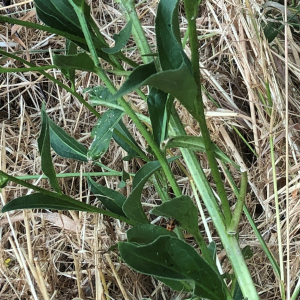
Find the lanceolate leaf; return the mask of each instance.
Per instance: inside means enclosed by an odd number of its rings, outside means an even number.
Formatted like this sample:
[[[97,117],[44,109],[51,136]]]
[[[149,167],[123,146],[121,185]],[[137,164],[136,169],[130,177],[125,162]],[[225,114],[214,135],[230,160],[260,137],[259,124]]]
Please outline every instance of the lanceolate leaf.
[[[125,216],[124,211],[123,213],[122,206],[123,204],[126,199],[126,197],[118,192],[106,187],[99,184],[94,181],[89,177],[88,178],[88,183],[89,187],[93,194],[95,194],[104,206],[105,208],[114,213],[123,216]]]
[[[123,48],[124,48],[130,38],[132,25],[132,21],[129,21],[125,27],[125,28],[121,30],[119,34],[115,34],[113,37],[114,41],[115,39],[115,43],[114,47],[110,48],[102,48],[102,50],[106,53],[110,54],[114,54],[118,52]]]
[[[152,209],[151,212],[156,215],[174,219],[179,222],[180,226],[184,229],[188,231],[192,234],[198,233],[198,216],[197,209],[192,200],[189,196],[180,196],[182,197],[175,198],[160,205]]]
[[[109,146],[110,141],[112,137],[114,128],[118,123],[123,115],[122,111],[115,109],[110,109],[104,113],[101,117],[96,125],[92,131],[92,136],[94,139],[88,151],[88,159],[93,160],[99,159],[107,150]]]
[[[42,209],[65,210],[74,210],[92,212],[100,212],[100,210],[92,206],[87,204],[68,197],[64,199],[58,196],[58,197],[51,196],[40,193],[33,194],[17,198],[12,200],[3,207],[2,212],[5,212],[13,210],[22,209]]]
[[[133,221],[140,223],[149,223],[149,222],[143,210],[142,205],[140,200],[142,191],[145,184],[153,173],[161,167],[159,161],[151,161],[144,165],[136,174],[134,178],[132,188],[133,188],[131,193],[123,205],[123,210],[128,218]],[[179,157],[175,157],[171,159],[168,161],[171,162]]]
[[[164,149],[177,148],[187,148],[191,150],[199,151],[204,152],[206,151],[203,139],[202,137],[192,136],[178,136],[171,138],[163,142],[162,146]],[[213,144],[213,149],[215,153],[216,157],[223,161],[224,163],[228,163],[234,165],[239,171],[240,167],[225,154],[222,151],[217,145]]]
[[[196,96],[197,91],[197,87],[194,80],[192,75],[188,67],[183,63],[179,69],[174,70],[170,70],[162,72],[156,73],[154,63],[150,63],[136,68],[131,74],[126,81],[122,86],[117,93],[112,96],[112,100],[117,99],[122,96],[144,85],[149,85],[170,94],[182,102],[182,103],[192,115],[195,115],[197,112],[194,101]]]
[[[166,109],[167,105],[168,94],[162,91],[155,88],[151,88],[150,92],[147,98],[147,102],[153,133],[154,139],[158,145],[166,138],[167,132],[168,121],[170,112]]]
[[[76,55],[77,53],[77,45],[71,41],[67,39],[66,40],[66,55]],[[75,83],[75,69],[71,69],[67,68],[65,69],[61,68],[61,70],[66,77],[71,81],[74,86]]]
[[[58,67],[62,69],[71,69],[87,71],[92,72],[96,72],[96,68],[93,61],[90,57],[86,52],[82,52],[84,53],[79,53],[75,55],[61,55],[53,54],[53,63]]]
[[[176,234],[174,232],[166,230],[166,229],[160,226],[156,226],[151,224],[142,224],[135,226],[128,230],[127,233],[127,238],[128,242],[132,243],[147,244],[154,242],[155,240],[161,236],[165,235],[169,236],[174,237],[176,238]]]
[[[119,243],[119,248],[122,259],[134,269],[142,273],[168,279],[181,281],[188,280],[192,280],[195,286],[194,293],[197,296],[213,300],[223,300],[227,299],[223,289],[223,285],[221,280],[210,265],[189,245],[183,241],[169,236],[161,236],[152,243],[145,245],[141,245],[123,242]]]
[[[45,110],[45,104],[43,103],[41,111],[41,115],[42,125],[40,135],[38,139],[38,146],[41,157],[41,165],[43,173],[47,176],[49,180],[51,185],[55,191],[59,193],[61,192],[56,175],[52,162],[51,152],[50,141],[49,126],[48,117]]]
[[[66,158],[70,158],[81,161],[87,161],[87,148],[86,148],[80,143],[72,137],[67,134],[63,129],[58,126],[50,119],[49,118],[50,134],[50,139],[51,145],[54,151],[59,155]]]

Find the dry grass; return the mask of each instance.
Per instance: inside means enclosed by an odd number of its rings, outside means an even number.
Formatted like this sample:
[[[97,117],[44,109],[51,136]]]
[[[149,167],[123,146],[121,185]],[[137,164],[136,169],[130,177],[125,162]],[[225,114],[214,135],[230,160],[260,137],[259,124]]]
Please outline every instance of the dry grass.
[[[260,231],[275,257],[279,259],[279,250],[282,250],[284,261],[287,256],[286,238],[289,233],[291,289],[295,286],[299,271],[299,198],[298,194],[299,168],[299,141],[300,65],[299,54],[300,50],[299,33],[289,32],[289,75],[288,120],[285,115],[284,80],[284,42],[282,36],[270,46],[264,39],[260,28],[261,2],[252,0],[243,5],[238,1],[211,0],[203,3],[198,20],[198,30],[201,41],[201,64],[203,76],[203,85],[220,108],[216,109],[206,96],[207,119],[214,141],[249,172],[249,188],[247,198],[247,205]],[[79,212],[67,212],[59,213],[35,210],[2,214],[0,218],[1,239],[0,256],[0,299],[73,299],[77,297],[84,299],[183,299],[185,295],[173,292],[150,277],[138,274],[121,263],[116,253],[107,251],[112,245],[125,238],[126,226],[120,222],[97,215]],[[86,145],[90,144],[90,133],[95,120],[83,106],[69,94],[35,72],[1,74],[0,89],[1,169],[15,176],[41,173],[40,159],[37,147],[37,139],[40,127],[40,107],[44,97],[38,86],[39,82],[47,100],[47,112],[53,120]],[[8,52],[20,51],[20,55],[39,65],[51,64],[51,51],[64,48],[64,39],[21,27],[19,31],[20,38],[15,44],[6,25],[0,24],[0,41],[9,43]],[[241,223],[240,239],[242,246],[250,245],[255,253],[248,265],[262,299],[281,299],[278,281],[247,220],[243,219]],[[111,0],[94,2],[92,12],[107,40],[112,43],[112,35],[120,30],[125,23],[118,6]],[[97,205],[95,198],[89,195],[85,179],[78,177],[59,179],[63,192],[77,199]],[[153,0],[139,5],[137,9],[150,44],[155,44],[154,21],[157,1]],[[135,170],[136,166],[120,160],[124,154],[113,142],[102,162],[117,170]],[[275,200],[276,190],[272,176],[270,134],[274,139],[274,149],[283,247],[279,249],[276,223]],[[54,155],[53,159],[57,173],[102,171],[93,169],[89,164],[80,164]],[[11,184],[2,190],[1,200],[3,204],[20,195],[31,194],[30,190]],[[99,84],[97,77],[85,72],[78,72],[76,82],[78,92],[88,86],[95,86]],[[22,18],[33,9],[31,1],[13,1],[14,6],[10,9],[14,18]],[[178,105],[178,110],[189,134],[199,135],[199,128],[182,107]],[[286,152],[285,148],[286,138],[285,129],[288,125],[289,133],[289,186],[285,183]],[[150,185],[145,191],[142,202],[156,205],[158,196]],[[267,112],[268,108],[260,98],[267,99],[266,85],[269,81],[274,109],[271,118]],[[174,169],[184,193],[193,195],[191,187],[178,169]],[[100,182],[112,188],[118,188],[119,178],[99,178]],[[127,124],[140,144],[146,146],[142,136],[135,129],[130,120],[126,119]],[[140,61],[135,46],[132,42],[125,54],[136,60]],[[234,125],[257,153],[257,157],[253,154],[233,129]],[[287,229],[285,191],[289,188],[289,225]],[[135,97],[132,102],[145,114],[145,103]],[[224,270],[231,270],[225,255],[221,250],[219,256],[223,263]],[[17,67],[18,63],[9,59],[1,61],[1,65],[7,67]],[[182,34],[187,29],[186,21],[183,13],[180,17]],[[36,179],[31,182],[48,188],[47,181]],[[65,80],[59,71],[49,71],[61,81]],[[19,42],[23,42],[28,52],[22,50]],[[205,156],[201,155],[203,166],[207,166]],[[213,236],[216,236],[213,226],[209,224]],[[125,195],[130,191],[130,187],[122,191]],[[228,195],[233,194],[228,183]],[[30,21],[35,22],[37,17],[33,16]],[[233,204],[236,198],[229,196]],[[101,113],[105,108],[98,107]],[[189,54],[188,44],[185,51]]]

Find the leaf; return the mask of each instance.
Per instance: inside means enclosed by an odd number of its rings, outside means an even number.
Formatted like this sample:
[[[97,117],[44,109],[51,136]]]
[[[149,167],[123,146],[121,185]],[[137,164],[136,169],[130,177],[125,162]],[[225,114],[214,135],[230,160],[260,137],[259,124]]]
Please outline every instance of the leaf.
[[[115,109],[110,109],[104,113],[98,121],[96,125],[93,129],[91,134],[94,139],[88,151],[88,159],[93,161],[98,159],[107,151],[111,139],[113,134],[113,130],[120,120],[123,114],[123,112],[119,110]]]
[[[114,54],[118,52],[123,48],[125,47],[130,37],[131,33],[132,25],[132,21],[130,20],[127,24],[124,29],[121,30],[119,34],[114,34],[113,38],[115,42],[115,43],[114,47],[110,48],[102,48],[102,51],[109,54]]]
[[[51,145],[54,151],[59,155],[66,158],[71,158],[77,160],[86,162],[87,160],[87,148],[86,148],[80,143],[75,139],[67,134],[63,129],[58,126],[49,118],[50,134],[50,139]]]
[[[217,251],[216,250],[216,243],[213,241],[211,241],[207,248],[208,248],[209,251],[214,262],[216,262],[216,255]]]
[[[87,92],[89,95],[89,102],[94,106],[98,105],[100,104],[96,102],[99,101],[105,101],[110,102],[111,96],[112,95],[108,88],[103,86],[98,86],[91,88],[87,88],[82,91],[85,93]],[[117,100],[115,100],[110,103],[117,104]]]
[[[81,53],[79,53],[75,55],[61,55],[53,54],[53,63],[58,67],[65,70],[65,69],[69,70],[70,69],[80,70],[92,72],[96,73],[97,71],[93,61],[89,55],[85,52]]]
[[[5,188],[9,181],[9,180],[4,174],[0,174],[0,189]]]
[[[156,18],[155,21],[155,29],[157,41],[157,45],[159,58],[161,66],[163,70],[174,70],[179,68],[184,62],[190,69],[190,63],[183,50],[181,45],[180,36],[178,17],[178,5],[179,1],[161,0],[158,5]]]
[[[114,129],[113,136],[114,140],[126,151],[130,157],[140,157],[143,152],[130,133],[124,124],[122,120],[121,119],[117,125],[116,125]]]
[[[209,266],[206,262],[190,245],[183,241],[169,236],[161,236],[152,243],[145,245],[140,245],[124,242],[119,243],[119,248],[122,259],[130,266],[134,269],[144,274],[156,276],[167,279],[182,281],[187,280],[193,280],[195,288],[193,293],[200,297],[215,300],[223,300],[227,299],[223,289],[223,283],[211,266]]]
[[[167,104],[168,94],[162,91],[155,88],[151,88],[150,92],[147,98],[147,102],[149,114],[153,131],[154,141],[159,145],[166,137],[170,111],[167,110]]]
[[[123,204],[126,199],[127,198],[118,192],[106,187],[99,184],[92,180],[91,177],[88,177],[88,183],[89,187],[93,194],[97,196],[97,197],[101,202],[104,206],[105,208],[114,213],[121,216],[125,216],[124,211],[123,213],[122,206]]]
[[[180,226],[184,229],[188,231],[193,235],[198,232],[198,216],[197,209],[192,200],[189,196],[180,196],[164,203],[152,209],[151,213],[156,215],[174,219],[179,222]]]
[[[140,223],[149,223],[149,222],[143,210],[142,205],[140,200],[142,191],[145,184],[153,173],[158,170],[161,166],[159,161],[150,161],[144,165],[141,169],[139,169],[134,178],[132,187],[132,191],[131,193],[123,205],[123,210],[128,218],[133,221]],[[171,162],[179,157],[174,157],[168,160]]]
[[[251,259],[253,256],[253,252],[249,245],[246,246],[242,249],[242,253],[245,260]]]
[[[176,234],[174,232],[166,230],[165,228],[158,226],[157,226],[150,224],[141,224],[136,226],[135,226],[128,230],[127,232],[127,236],[128,242],[132,243],[147,244],[154,242],[157,238],[164,235],[167,236],[171,236],[176,238]]]
[[[68,0],[50,0],[46,1],[42,0],[34,0],[38,17],[47,25],[55,29],[62,31],[62,35],[71,40],[83,49],[87,51],[89,50],[87,44],[84,39],[82,43],[77,41],[76,40],[66,36],[63,32],[84,38],[84,35],[80,25],[80,23],[76,13],[74,9]],[[113,65],[116,65],[111,59],[108,54],[101,50],[102,48],[109,47],[105,40],[102,36],[96,36],[92,29],[93,21],[90,15],[90,9],[88,5],[84,2],[84,16],[86,19],[88,24],[88,28],[92,35],[93,42],[97,50],[97,53],[100,57]]]
[[[85,203],[76,200],[69,197],[63,197],[66,199],[62,199],[61,195],[56,196],[51,196],[40,193],[35,193],[29,195],[20,197],[12,200],[3,207],[2,212],[5,212],[13,210],[22,209],[41,209],[64,210],[74,210],[92,212],[92,213],[99,212],[99,209]]]
[[[199,136],[175,136],[177,137],[170,138],[165,141],[161,144],[163,149],[178,148],[188,148],[188,149],[197,151],[206,152],[205,145],[203,139],[203,137]],[[217,145],[213,144],[212,145],[213,149],[217,158],[218,158],[225,163],[227,163],[232,164],[235,168],[239,170],[240,169],[239,165],[238,165],[227,156]]]
[[[174,70],[170,70],[162,72],[156,73],[154,63],[150,63],[142,66],[137,67],[131,74],[116,94],[113,95],[111,100],[115,100],[136,89],[142,86],[147,85],[151,86],[170,94],[179,100],[193,116],[197,116],[197,108],[195,102],[197,91],[197,87],[192,75],[188,67],[183,63],[179,69]]]
[[[67,39],[66,40],[66,55],[76,55],[77,53],[77,45],[71,41]],[[71,81],[74,86],[75,84],[75,69],[68,69],[70,68],[65,69],[61,68],[62,73]]]
[[[43,172],[48,178],[51,185],[56,192],[61,193],[61,192],[56,175],[52,162],[51,150],[50,145],[49,123],[48,120],[49,120],[45,110],[45,105],[43,102],[41,112],[41,117],[42,125],[40,135],[37,141],[38,141],[38,146],[41,157],[41,167]]]
[[[122,172],[122,177],[120,182],[118,186],[118,188],[122,188],[126,187],[126,181],[130,179],[130,175],[124,170]]]

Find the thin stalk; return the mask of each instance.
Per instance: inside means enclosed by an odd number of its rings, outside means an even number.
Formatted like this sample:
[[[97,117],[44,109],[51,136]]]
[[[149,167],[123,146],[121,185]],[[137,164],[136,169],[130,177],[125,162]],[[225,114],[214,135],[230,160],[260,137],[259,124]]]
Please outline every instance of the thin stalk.
[[[212,143],[209,132],[206,122],[204,110],[204,104],[202,98],[201,82],[200,73],[198,45],[198,41],[196,27],[196,14],[198,6],[197,2],[193,0],[184,0],[185,9],[188,22],[189,36],[189,40],[191,52],[191,56],[192,70],[193,74],[197,87],[197,101],[198,107],[197,116],[205,146],[207,156],[211,170],[212,175],[214,179],[221,202],[226,224],[229,225],[232,217],[230,208],[226,193],[220,172],[219,171],[217,161],[216,161],[214,152],[212,148]]]
[[[11,176],[4,172],[0,170],[0,177],[2,176],[10,181],[23,186],[27,188],[51,197],[53,197],[68,201],[72,200],[73,201],[75,200],[74,199],[64,194],[55,193],[37,186],[31,184],[25,181],[19,179],[13,176]],[[94,212],[96,212],[113,218],[118,219],[127,223],[131,225],[135,225],[136,223],[132,221],[125,217],[116,214],[106,210],[101,209],[97,207],[93,207]]]

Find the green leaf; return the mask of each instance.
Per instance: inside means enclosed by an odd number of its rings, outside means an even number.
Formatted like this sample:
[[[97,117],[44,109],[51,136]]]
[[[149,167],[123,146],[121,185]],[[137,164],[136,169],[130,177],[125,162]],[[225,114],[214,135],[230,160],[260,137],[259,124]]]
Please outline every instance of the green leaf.
[[[106,187],[99,184],[92,180],[91,177],[88,177],[88,183],[89,187],[93,194],[97,196],[97,197],[101,202],[104,206],[105,208],[114,213],[121,216],[125,216],[124,211],[123,213],[122,206],[123,204],[126,199],[127,198],[118,192]]]
[[[113,38],[115,42],[115,43],[114,47],[110,48],[102,48],[102,51],[109,54],[114,54],[118,52],[124,47],[125,47],[130,37],[131,33],[132,25],[132,21],[130,20],[127,24],[124,29],[121,30],[119,34],[114,34]]]
[[[157,238],[164,235],[165,236],[171,236],[176,238],[176,234],[174,232],[166,230],[165,228],[158,226],[157,226],[150,224],[141,224],[136,226],[135,226],[128,230],[127,232],[127,236],[128,242],[132,243],[147,244],[154,242]]]
[[[5,175],[0,174],[0,189],[4,188],[7,184],[8,184],[9,180]]]
[[[140,169],[139,169],[134,178],[132,187],[132,191],[131,193],[123,205],[123,210],[129,219],[138,223],[149,223],[149,222],[143,210],[142,205],[140,200],[142,191],[145,184],[153,173],[158,170],[161,166],[159,161],[151,161],[146,164]],[[168,160],[171,162],[179,157],[174,157]]]
[[[66,40],[66,55],[76,55],[77,53],[77,45],[71,41],[67,39]],[[75,83],[75,69],[64,69],[62,68],[61,70],[64,75],[71,81],[74,86]]]
[[[168,124],[170,112],[166,109],[167,107],[168,94],[162,91],[155,88],[151,88],[150,92],[147,98],[147,102],[149,114],[150,118],[155,142],[159,145],[167,136]]]
[[[143,152],[130,133],[124,124],[122,120],[121,119],[117,125],[116,125],[114,129],[113,136],[114,139],[118,144],[120,146],[126,151],[130,157],[141,157],[143,154]]]
[[[61,193],[61,192],[56,175],[52,162],[51,152],[50,141],[49,124],[48,120],[49,120],[45,110],[45,105],[44,103],[42,104],[41,115],[42,125],[40,135],[37,141],[38,141],[38,146],[41,157],[41,167],[43,172],[48,178],[51,185],[56,192]]]
[[[77,160],[86,162],[87,160],[87,148],[86,148],[80,143],[72,137],[67,134],[63,129],[58,126],[50,119],[49,118],[50,134],[50,139],[51,145],[54,151],[59,155],[66,158],[71,158]]]
[[[117,104],[117,100],[111,101],[110,102],[111,98],[112,94],[111,93],[108,89],[107,87],[101,86],[97,86],[92,88],[87,88],[82,91],[85,93],[87,92],[89,95],[89,102],[94,106],[99,105],[99,101],[105,101],[113,103],[113,104]]]
[[[216,253],[217,255],[216,247],[216,243],[213,241],[211,242],[210,243],[207,248],[208,248],[209,251],[214,262],[216,262]]]
[[[107,151],[111,139],[113,134],[113,130],[120,120],[123,114],[123,112],[119,110],[115,109],[110,109],[104,113],[98,121],[96,125],[93,129],[91,134],[94,139],[88,151],[88,159],[93,161],[99,159]]]
[[[161,0],[158,5],[156,18],[155,21],[155,29],[157,41],[157,45],[159,58],[161,66],[163,70],[174,70],[179,68],[184,62],[190,69],[190,63],[183,50],[181,45],[180,36],[178,17],[178,5],[179,1],[169,0]]]
[[[79,53],[75,55],[61,55],[53,54],[53,63],[58,67],[65,70],[69,70],[70,69],[87,71],[96,73],[96,68],[93,61],[89,55],[85,52],[81,53]]]
[[[68,0],[50,0],[46,1],[42,0],[34,0],[38,17],[47,25],[54,29],[62,31],[61,35],[71,40],[83,49],[87,51],[89,50],[86,41],[80,42],[67,36],[68,33],[82,38],[85,37],[81,28],[79,20],[75,11],[73,7]],[[90,15],[90,7],[84,2],[84,16],[88,24],[88,28],[92,35],[93,42],[97,50],[97,53],[100,57],[113,65],[116,65],[111,59],[109,55],[101,50],[103,48],[109,47],[105,40],[102,36],[96,36],[92,29],[93,25],[92,23],[93,21]],[[67,33],[66,35],[63,32]]]
[[[189,196],[180,196],[164,203],[152,209],[151,213],[156,215],[174,219],[179,222],[180,226],[184,229],[188,231],[192,234],[198,233],[198,216],[197,209],[192,200]]]
[[[51,196],[40,193],[36,193],[25,196],[20,197],[12,200],[3,207],[2,212],[5,212],[13,210],[22,209],[41,209],[64,210],[74,210],[92,212],[98,212],[98,209],[92,206],[82,202],[76,200],[69,197],[65,197],[65,199],[62,199],[61,195],[56,196]]]
[[[242,249],[242,253],[245,260],[251,259],[253,256],[253,252],[249,245],[246,246]]]
[[[183,63],[179,69],[174,70],[170,70],[162,72],[156,73],[154,63],[150,63],[136,68],[131,74],[116,94],[113,95],[111,100],[115,100],[136,89],[140,87],[145,85],[149,85],[170,94],[179,100],[193,116],[197,115],[197,108],[195,102],[197,91],[197,87],[192,75],[188,67]]]
[[[145,245],[140,245],[124,242],[119,243],[119,248],[122,259],[130,266],[134,269],[142,273],[149,275],[158,276],[162,278],[181,281],[192,280],[195,286],[194,293],[197,296],[213,300],[223,300],[227,299],[223,289],[223,285],[221,280],[215,272],[213,268],[207,264],[207,263],[190,245],[183,241],[169,236],[161,236],[152,243]]]
[[[118,188],[122,188],[126,187],[126,181],[130,179],[130,175],[124,170],[122,170],[122,177],[120,183],[119,182]]]
[[[197,151],[206,152],[205,146],[204,144],[203,137],[191,136],[178,136],[168,139],[162,143],[162,148],[164,149],[177,148],[188,148],[188,149]],[[225,163],[227,163],[231,164],[238,170],[240,169],[239,165],[238,165],[227,156],[217,145],[213,144],[212,145],[213,149],[217,158],[218,158]]]

